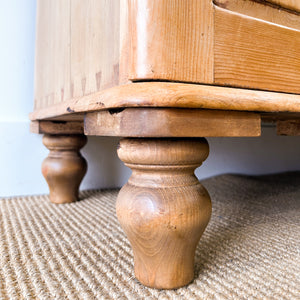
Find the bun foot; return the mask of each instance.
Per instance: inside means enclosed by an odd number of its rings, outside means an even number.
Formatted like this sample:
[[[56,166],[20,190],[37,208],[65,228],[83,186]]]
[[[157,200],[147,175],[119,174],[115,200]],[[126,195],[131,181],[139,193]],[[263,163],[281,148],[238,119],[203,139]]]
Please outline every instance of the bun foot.
[[[87,164],[85,159],[81,155],[79,151],[86,143],[87,139],[85,135],[44,135],[43,139],[43,143],[50,151],[48,157],[43,161],[42,168],[42,173],[48,184],[50,192],[50,200],[51,202],[60,204],[73,202],[78,200],[79,186],[87,170]]]
[[[130,242],[134,253],[135,274],[137,279],[144,285],[160,289],[169,289],[178,288],[188,284],[194,279],[194,257],[197,244],[209,221],[211,214],[211,201],[206,189],[200,184],[193,171],[207,158],[209,150],[208,145],[205,139],[121,139],[118,155],[125,164],[132,169],[132,175],[127,183],[121,190],[118,197],[116,207],[118,219]]]

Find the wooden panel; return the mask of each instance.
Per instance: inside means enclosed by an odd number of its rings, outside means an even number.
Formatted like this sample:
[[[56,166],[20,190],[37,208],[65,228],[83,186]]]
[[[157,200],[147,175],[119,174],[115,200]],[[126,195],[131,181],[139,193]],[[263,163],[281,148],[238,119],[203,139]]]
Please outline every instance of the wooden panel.
[[[299,31],[272,24],[216,7],[215,16],[215,83],[222,85],[277,91],[293,93],[300,93],[300,58],[299,54],[300,44],[300,33]]]
[[[267,2],[279,5],[283,7],[287,8],[291,10],[300,12],[300,1],[298,0],[267,0]]]
[[[268,4],[264,1],[260,3],[254,0],[248,0],[244,1],[238,0],[215,0],[214,3],[222,8],[235,12],[266,21],[292,28],[300,30],[300,18],[298,14],[292,13],[288,11],[277,8],[271,5],[266,5]]]
[[[131,38],[131,58],[130,79],[134,80],[149,79],[173,80],[180,81],[213,83],[213,7],[212,0],[129,0],[129,30]]]
[[[277,135],[296,136],[300,136],[300,119],[294,119],[296,120],[291,120],[277,121]]]
[[[84,130],[86,135],[100,135],[130,137],[193,137],[226,136],[260,136],[260,117],[258,114],[239,112],[180,109],[129,108],[122,111],[118,111],[114,113],[107,111],[91,113],[87,114],[85,118],[85,128]]]
[[[79,97],[107,88],[111,87],[119,83],[119,42],[120,34],[119,30],[120,20],[120,12],[119,1],[93,0],[72,0],[71,5],[71,93],[71,97]]]
[[[84,130],[84,127],[83,122],[74,122],[52,121],[32,121],[30,125],[30,132],[40,134],[83,134]]]
[[[94,0],[81,1],[77,0],[39,0],[37,8],[37,27],[35,78],[35,108],[41,108],[95,92],[119,84],[119,79],[120,5],[120,1]]]
[[[295,112],[300,113],[300,95],[278,93],[252,90],[212,86],[192,84],[159,82],[146,82],[144,83],[136,83],[114,87],[109,89],[64,103],[47,108],[37,110],[29,115],[31,120],[43,119],[63,115],[114,108],[135,107],[166,107],[189,108],[200,108],[226,110],[253,111],[266,112]]]
[[[120,1],[120,51],[119,72],[119,84],[124,84],[129,83],[129,77],[128,71],[129,73],[130,59],[130,44],[129,27],[128,22],[129,24],[128,15],[128,2],[130,1],[125,0],[127,1],[122,0],[124,1]]]
[[[70,99],[69,89],[70,75],[70,62],[69,58],[70,52],[70,0],[62,1],[56,1],[46,0],[37,2],[36,50],[35,63],[35,108],[45,107],[52,104],[60,102],[66,99]]]

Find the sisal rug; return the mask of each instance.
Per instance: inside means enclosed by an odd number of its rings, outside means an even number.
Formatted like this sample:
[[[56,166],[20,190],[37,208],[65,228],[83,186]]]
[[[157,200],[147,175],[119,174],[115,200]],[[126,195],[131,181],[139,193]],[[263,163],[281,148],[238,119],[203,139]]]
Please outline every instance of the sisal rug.
[[[212,219],[198,246],[195,261],[195,281],[186,287],[170,291],[157,290],[144,287],[134,278],[132,253],[130,246],[115,217],[115,201],[118,191],[114,190],[86,191],[81,193],[82,201],[71,204],[60,205],[50,204],[47,196],[38,196],[16,197],[0,200],[0,299],[166,299],[300,299],[300,172],[256,177],[232,175],[224,175],[205,180],[203,183],[209,191],[213,202]]]

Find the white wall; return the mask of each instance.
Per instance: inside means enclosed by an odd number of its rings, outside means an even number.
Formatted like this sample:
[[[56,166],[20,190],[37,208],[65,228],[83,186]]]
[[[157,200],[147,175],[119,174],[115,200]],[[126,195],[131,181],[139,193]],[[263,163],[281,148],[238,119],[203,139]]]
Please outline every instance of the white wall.
[[[276,127],[264,126],[262,129],[262,136],[253,138],[209,138],[210,150],[210,155],[201,167],[197,169],[196,173],[199,178],[210,177],[221,173],[260,174],[276,173],[280,172],[300,170],[300,137],[294,137],[276,136]]]
[[[47,193],[48,189],[40,171],[41,162],[46,156],[48,151],[42,145],[41,136],[29,133],[29,124],[28,115],[33,106],[33,74],[34,52],[35,14],[35,0],[20,1],[16,0],[2,1],[0,13],[0,34],[1,38],[0,59],[0,81],[1,85],[0,112],[0,197],[30,194]],[[196,173],[200,179],[222,173],[231,173],[258,174],[300,169],[300,137],[276,137],[274,128],[266,127],[261,138],[209,138],[211,155]],[[118,139],[114,138],[89,137],[89,143],[83,150],[83,155],[87,158],[89,165],[88,173],[82,184],[82,189],[120,186],[125,183],[130,173],[117,158],[115,151]]]

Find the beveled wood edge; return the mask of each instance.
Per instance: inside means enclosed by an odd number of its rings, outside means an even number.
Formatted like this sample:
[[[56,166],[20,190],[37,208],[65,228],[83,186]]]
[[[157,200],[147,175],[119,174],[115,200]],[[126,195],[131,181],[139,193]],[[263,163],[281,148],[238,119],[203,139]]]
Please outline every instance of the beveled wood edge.
[[[284,15],[288,14],[299,15],[300,11],[300,5],[299,8],[292,5],[281,3],[280,4],[280,0],[251,0],[249,1],[253,6],[254,4],[257,8],[264,9],[264,7],[269,7],[275,10],[280,11],[280,14],[284,13]],[[227,9],[234,11],[235,5],[237,5],[238,1],[236,0],[212,0],[214,4],[215,5],[222,8]],[[246,11],[245,13],[247,15],[248,15]],[[252,16],[255,17],[257,16]]]
[[[300,13],[300,6],[298,2],[298,4],[294,3],[291,1],[273,0],[257,0],[261,2],[266,2],[271,5],[273,5],[282,9],[285,9],[292,13]]]
[[[261,120],[260,115],[256,113],[228,111],[193,109],[167,108],[125,108],[127,109],[116,111],[104,111],[87,113],[84,122],[84,132],[86,135],[107,136],[150,138],[175,137],[177,138],[182,137],[256,137],[261,135]]]
[[[195,108],[225,110],[251,111],[260,112],[295,112],[300,113],[300,95],[296,94],[291,94],[234,88],[196,84],[165,82],[142,82],[140,83],[134,83],[118,86],[95,93],[58,104],[45,108],[33,111],[30,115],[30,120],[40,120],[52,118],[60,116],[66,116],[80,113],[105,110],[114,108],[137,107],[162,107],[185,108]]]
[[[233,111],[204,110],[200,109],[156,108],[125,108],[123,109],[113,109],[87,113],[85,119],[86,129],[84,132],[84,123],[83,114],[80,114],[80,118],[71,118],[71,121],[61,116],[54,120],[49,120],[31,121],[30,126],[30,132],[38,134],[66,135],[79,134],[106,136],[113,136],[136,137],[144,135],[148,137],[168,137],[172,136],[183,137],[216,136],[260,136],[260,128],[261,124],[253,123],[254,119],[260,122],[277,124],[277,135],[295,136],[300,135],[300,113],[256,113]],[[145,116],[151,125],[154,121],[159,121],[167,125],[169,129],[163,128],[148,127],[147,132],[142,133],[141,128],[146,126]],[[208,128],[207,118],[223,122],[221,126]],[[189,118],[189,126],[185,126],[181,131],[182,125],[186,125],[186,121],[179,125],[178,120],[184,118]],[[235,119],[243,119],[243,122],[240,127],[231,122]],[[104,126],[96,126],[97,119],[101,115]],[[245,125],[251,125],[252,121],[251,131],[245,132]],[[136,120],[141,124],[127,123],[132,120]],[[235,126],[239,131],[235,133],[234,128],[229,126]],[[170,118],[173,120],[170,125]],[[216,134],[215,130],[220,130]]]

